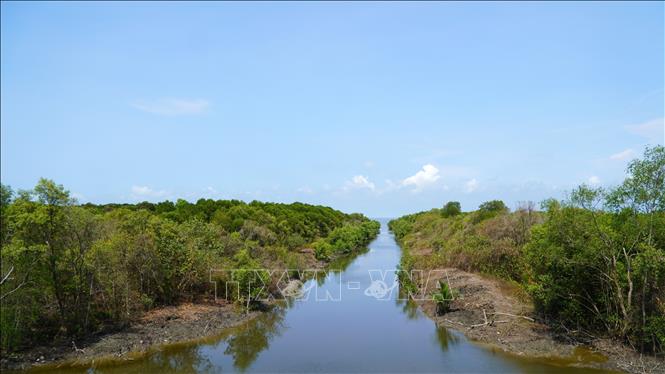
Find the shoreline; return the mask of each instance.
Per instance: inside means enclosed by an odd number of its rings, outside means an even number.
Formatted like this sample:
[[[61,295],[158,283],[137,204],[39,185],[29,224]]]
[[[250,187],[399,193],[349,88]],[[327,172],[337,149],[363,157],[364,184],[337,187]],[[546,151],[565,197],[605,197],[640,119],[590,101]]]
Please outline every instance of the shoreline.
[[[555,336],[546,325],[538,321],[530,304],[521,300],[510,292],[510,286],[498,280],[485,277],[453,268],[446,268],[447,278],[442,280],[449,282],[449,286],[460,294],[451,302],[451,311],[442,315],[437,315],[436,304],[431,300],[421,300],[415,301],[423,312],[438,325],[463,333],[470,341],[507,354],[536,360],[545,359],[559,363],[563,366],[574,366],[633,373],[648,373],[665,372],[665,361],[654,356],[641,355],[620,343],[606,339],[594,339],[587,345],[582,345],[563,335]],[[431,294],[439,280],[430,283],[425,294]]]
[[[632,373],[665,372],[665,364],[656,357],[640,355],[619,343],[603,339],[597,340],[586,346],[563,340],[565,336],[554,336],[545,324],[537,322],[530,305],[512,294],[506,285],[498,280],[451,268],[445,269],[451,288],[460,293],[452,303],[452,310],[444,315],[437,315],[435,302],[428,300],[415,301],[423,312],[439,326],[462,332],[470,341],[502,354],[517,356],[522,359],[543,360],[564,367],[583,367]],[[264,314],[266,309],[247,311],[236,304],[225,302],[209,302],[205,303],[183,303],[177,306],[168,306],[149,311],[143,317],[121,330],[96,334],[73,344],[62,339],[49,346],[35,347],[22,352],[2,356],[1,366],[3,371],[44,370],[59,368],[79,368],[112,366],[143,358],[147,355],[177,346],[218,340],[238,327]],[[265,308],[274,308],[276,303],[268,303]]]
[[[4,355],[1,362],[2,371],[46,370],[57,368],[83,368],[117,364],[138,359],[151,353],[167,349],[171,346],[189,344],[210,339],[216,340],[227,332],[254,319],[265,312],[254,310],[247,312],[233,303],[184,303],[177,306],[168,306],[149,311],[140,319],[131,325],[117,331],[96,334],[76,342],[76,345],[60,340],[50,346],[39,346],[17,353]],[[268,309],[274,306],[268,304]]]
[[[119,329],[102,331],[74,341],[69,338],[57,339],[49,345],[28,348],[22,351],[4,354],[0,360],[0,370],[13,372],[38,371],[60,368],[82,368],[115,365],[143,358],[147,355],[177,346],[218,339],[229,333],[235,328],[249,322],[271,310],[283,299],[284,295],[273,295],[272,301],[262,304],[260,308],[248,311],[243,306],[223,300],[217,301],[186,302],[173,306],[163,306],[146,312],[142,317]],[[307,267],[317,271],[332,270],[343,267],[360,254],[366,253],[366,249],[333,258],[328,262],[317,260],[312,249],[305,248],[298,251]],[[293,293],[295,287],[303,286],[301,281],[292,280],[282,291]]]

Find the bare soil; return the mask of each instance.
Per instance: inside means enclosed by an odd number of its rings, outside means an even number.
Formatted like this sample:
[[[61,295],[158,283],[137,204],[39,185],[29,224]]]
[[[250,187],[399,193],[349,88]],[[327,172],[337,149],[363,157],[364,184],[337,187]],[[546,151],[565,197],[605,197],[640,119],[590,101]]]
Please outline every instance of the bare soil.
[[[489,278],[452,268],[444,269],[442,278],[457,295],[451,304],[451,311],[438,316],[436,304],[430,300],[422,300],[418,302],[425,313],[439,325],[461,331],[471,340],[492,346],[509,353],[528,357],[555,359],[566,365],[590,367],[634,373],[665,373],[665,361],[661,358],[641,355],[620,343],[605,339],[590,339],[589,345],[581,345],[563,335],[554,334],[549,327],[539,321],[533,312],[533,307],[509,285],[501,280]],[[438,282],[428,282],[427,294],[433,293]]]
[[[44,345],[35,347],[22,351],[5,354],[0,358],[0,371],[15,370],[24,370],[32,368],[64,365],[85,367],[104,360],[133,360],[151,351],[159,350],[163,346],[201,340],[206,337],[216,336],[263,313],[259,310],[248,311],[235,304],[221,300],[195,303],[184,303],[177,306],[160,307],[147,312],[139,319],[122,328],[111,331],[105,330],[81,340],[61,338]],[[327,264],[315,258],[313,249],[304,249],[300,251],[302,261],[307,269],[323,269]],[[263,307],[270,308],[270,302]],[[276,269],[281,264],[275,264]]]
[[[229,328],[240,324],[258,315],[260,311],[247,312],[235,305],[224,302],[214,303],[202,304],[185,303],[178,306],[170,306],[152,310],[130,326],[120,331],[109,333],[101,333],[81,341],[58,341],[46,346],[41,346],[25,351],[2,357],[1,364],[2,370],[22,370],[39,366],[51,365],[55,363],[74,366],[88,365],[96,360],[111,359],[119,360],[132,359],[165,345],[200,339],[206,336],[216,335]]]
[[[438,316],[435,303],[430,300],[418,302],[425,313],[439,325],[461,331],[471,340],[494,347],[511,354],[560,360],[565,365],[591,367],[635,373],[665,373],[665,364],[662,358],[640,355],[624,345],[607,339],[594,339],[587,345],[583,346],[562,335],[555,334],[534,315],[532,306],[509,285],[503,281],[449,268],[442,279],[457,293],[450,312]],[[239,325],[259,315],[260,311],[247,312],[236,305],[223,302],[210,302],[195,304],[189,303],[152,310],[126,328],[118,331],[100,333],[80,341],[62,340],[21,352],[3,356],[0,360],[1,370],[19,370],[55,364],[88,366],[97,360],[110,359],[118,360],[135,359],[141,355],[167,345],[200,339],[204,337],[218,335],[231,327]],[[311,254],[307,254],[308,264],[313,268],[320,268],[323,264],[316,261]],[[437,282],[428,282],[428,294],[434,291]]]

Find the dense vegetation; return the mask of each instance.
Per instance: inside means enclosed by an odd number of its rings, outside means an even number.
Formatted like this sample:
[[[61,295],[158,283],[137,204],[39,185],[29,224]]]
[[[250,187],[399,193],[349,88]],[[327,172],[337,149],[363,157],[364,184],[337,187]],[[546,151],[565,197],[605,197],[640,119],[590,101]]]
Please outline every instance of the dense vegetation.
[[[200,200],[193,204],[186,201],[135,204],[79,205],[61,185],[42,178],[33,190],[14,193],[8,186],[2,186],[0,233],[2,266],[0,280],[2,351],[13,350],[59,337],[77,337],[105,328],[123,326],[153,307],[211,296],[210,268],[240,269],[238,301],[248,303],[265,291],[257,288],[250,289],[249,284],[271,283],[268,274],[256,268],[302,269],[308,266],[304,246],[320,247],[323,242],[331,246],[320,258],[326,260],[363,248],[378,232],[378,224],[359,214],[345,214],[330,208],[297,203],[285,204],[255,202]]]
[[[328,236],[320,239],[314,243],[315,255],[317,259],[326,260],[330,260],[331,258],[350,253],[354,248],[362,248],[372,239],[377,235],[380,229],[380,224],[376,221],[366,221],[354,226],[343,226],[332,230]]]
[[[443,208],[406,216],[390,222],[391,229],[404,249],[402,264],[404,270],[433,268],[447,266],[496,275],[520,285],[533,299],[537,311],[554,326],[594,336],[600,334],[621,339],[640,351],[662,354],[665,348],[665,148],[661,146],[646,149],[643,159],[634,160],[629,164],[627,177],[621,185],[610,189],[579,187],[564,201],[548,200],[542,203],[543,211],[536,211],[531,203],[522,204],[515,212],[510,212],[500,200],[485,203],[475,212],[459,213],[455,204],[448,204]]]

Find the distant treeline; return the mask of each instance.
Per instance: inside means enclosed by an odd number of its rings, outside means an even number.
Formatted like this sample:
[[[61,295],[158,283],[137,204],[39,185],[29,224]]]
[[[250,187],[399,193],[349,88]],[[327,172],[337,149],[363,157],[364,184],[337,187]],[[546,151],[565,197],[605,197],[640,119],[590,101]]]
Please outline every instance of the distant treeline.
[[[261,295],[249,286],[271,281],[265,272],[256,272],[258,268],[302,269],[307,267],[307,257],[299,250],[305,247],[317,248],[323,243],[331,243],[335,248],[324,255],[316,253],[321,260],[330,260],[338,255],[363,249],[377,233],[379,225],[360,214],[346,214],[328,207],[298,203],[286,204],[202,199],[193,204],[186,201],[130,204],[79,205],[64,187],[42,178],[33,190],[13,192],[8,186],[1,186],[1,212],[0,230],[2,249],[0,322],[2,351],[10,351],[60,338],[78,337],[107,328],[123,326],[153,307],[211,297],[210,268],[247,269],[239,274],[239,301],[248,303]]]
[[[401,266],[404,270],[429,269],[448,266],[496,275],[521,285],[533,299],[537,311],[555,328],[578,335],[581,340],[600,335],[620,338],[639,351],[661,353],[665,350],[665,148],[660,146],[646,149],[643,159],[634,160],[629,164],[625,181],[617,187],[608,189],[579,186],[565,201],[547,200],[542,203],[542,211],[536,211],[533,203],[525,203],[512,213],[502,202],[496,200],[482,204],[477,211],[462,213],[458,202],[447,203],[443,208],[410,215],[391,221],[389,225],[404,250]]]

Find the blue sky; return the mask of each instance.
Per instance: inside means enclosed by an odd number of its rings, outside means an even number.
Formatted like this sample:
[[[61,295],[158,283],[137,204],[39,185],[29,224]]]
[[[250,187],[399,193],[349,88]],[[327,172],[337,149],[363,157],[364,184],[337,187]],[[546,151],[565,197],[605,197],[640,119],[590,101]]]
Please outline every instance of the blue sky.
[[[2,3],[1,48],[1,180],[15,189],[33,187],[40,176],[64,184],[81,202],[128,202],[182,198],[193,201],[201,197],[314,203],[375,216],[392,216],[437,207],[449,200],[459,200],[466,211],[489,199],[502,199],[513,208],[518,201],[560,197],[580,182],[608,186],[622,181],[627,161],[641,153],[646,144],[663,144],[664,90],[664,3],[266,3]]]

